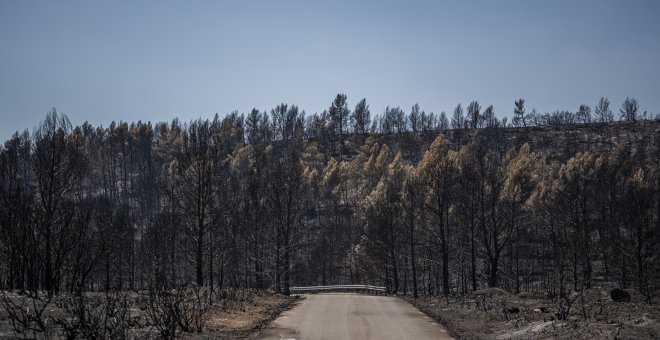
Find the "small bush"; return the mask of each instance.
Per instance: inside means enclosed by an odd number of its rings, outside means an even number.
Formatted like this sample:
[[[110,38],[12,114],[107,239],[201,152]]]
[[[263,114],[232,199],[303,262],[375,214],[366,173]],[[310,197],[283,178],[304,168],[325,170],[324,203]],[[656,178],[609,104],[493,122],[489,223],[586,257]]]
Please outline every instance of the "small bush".
[[[158,330],[162,338],[167,339],[174,339],[178,337],[178,332],[202,332],[205,324],[208,320],[210,316],[209,294],[205,289],[197,287],[182,287],[174,290],[156,289],[150,290],[147,298],[142,301],[140,307],[146,314],[150,324]]]
[[[114,292],[95,297],[85,297],[85,296],[65,298],[57,302],[57,306],[65,311],[70,315],[54,318],[54,322],[62,327],[63,335],[68,339],[75,339],[79,334],[82,338],[89,339],[124,339],[128,337],[128,332],[132,324],[130,316],[130,312],[128,296],[124,293],[117,292]]]
[[[0,295],[0,302],[9,315],[12,327],[17,338],[26,338],[49,337],[46,319],[43,314],[47,307],[51,302],[52,298],[46,294],[35,293],[29,296],[19,296],[11,297],[10,293],[2,292]]]

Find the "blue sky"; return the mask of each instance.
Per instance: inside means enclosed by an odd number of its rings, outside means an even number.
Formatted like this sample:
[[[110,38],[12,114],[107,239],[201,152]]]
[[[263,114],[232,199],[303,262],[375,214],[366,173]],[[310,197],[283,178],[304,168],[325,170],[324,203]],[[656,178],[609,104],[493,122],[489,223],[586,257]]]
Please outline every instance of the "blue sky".
[[[497,116],[511,115],[514,99],[525,98],[528,109],[535,107],[542,112],[560,109],[576,110],[583,103],[593,107],[601,96],[608,97],[616,110],[627,95],[638,99],[641,109],[654,113],[660,110],[660,1],[651,0],[623,1],[594,0],[539,1],[533,0],[485,1],[115,1],[0,1],[0,139],[7,139],[13,131],[35,127],[52,106],[69,116],[74,125],[86,121],[107,126],[110,121],[168,121],[177,116],[184,121],[234,111],[269,110],[281,102],[296,104],[310,114],[325,110],[339,91],[347,94],[351,106],[365,96],[373,114],[382,112],[386,106],[400,106],[407,111],[416,102],[426,111],[451,112],[457,104],[478,100],[484,107],[493,103]]]

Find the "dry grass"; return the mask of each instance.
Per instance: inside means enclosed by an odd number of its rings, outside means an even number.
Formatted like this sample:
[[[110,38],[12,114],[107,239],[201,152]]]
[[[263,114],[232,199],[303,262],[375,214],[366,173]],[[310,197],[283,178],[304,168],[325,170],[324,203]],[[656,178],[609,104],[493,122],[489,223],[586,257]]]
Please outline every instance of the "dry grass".
[[[267,325],[284,311],[294,306],[298,299],[297,297],[291,297],[266,291],[257,291],[252,299],[239,306],[231,306],[213,310],[211,317],[207,323],[208,335],[221,338],[234,339],[250,338]]]

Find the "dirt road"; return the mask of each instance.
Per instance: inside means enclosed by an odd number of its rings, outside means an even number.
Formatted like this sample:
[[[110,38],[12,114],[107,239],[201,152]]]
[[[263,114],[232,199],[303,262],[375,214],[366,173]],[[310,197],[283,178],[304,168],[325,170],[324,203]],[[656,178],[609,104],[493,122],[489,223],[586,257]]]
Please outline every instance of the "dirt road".
[[[294,308],[284,313],[272,323],[270,327],[260,334],[256,339],[301,339],[305,340],[328,339],[376,339],[380,340],[423,339],[452,339],[448,334],[446,329],[405,301],[396,297],[362,295],[356,294],[320,294],[309,295]]]

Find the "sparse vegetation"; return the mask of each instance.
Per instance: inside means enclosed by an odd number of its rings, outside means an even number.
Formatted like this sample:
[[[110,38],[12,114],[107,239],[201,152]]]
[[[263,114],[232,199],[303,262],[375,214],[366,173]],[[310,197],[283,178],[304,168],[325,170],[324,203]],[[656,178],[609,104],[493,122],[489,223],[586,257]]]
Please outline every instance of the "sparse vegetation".
[[[231,339],[251,337],[283,311],[293,306],[297,299],[266,291],[241,289],[220,289],[211,297],[209,290],[192,287],[182,287],[178,289],[135,292],[86,293],[81,296],[61,294],[49,300],[46,294],[30,296],[9,292],[3,293],[3,308],[0,312],[0,339],[24,338],[29,339],[59,338],[68,339],[163,339],[197,339],[212,338]]]
[[[63,334],[67,339],[74,339],[78,338],[89,339],[124,339],[128,338],[130,329],[135,321],[130,314],[130,303],[128,294],[119,292],[109,292],[104,294],[88,296],[83,295],[79,296],[71,296],[63,297],[55,303],[57,307],[65,312],[60,315],[51,317],[54,324],[60,326]]]
[[[657,307],[647,304],[641,294],[634,292],[632,301],[627,303],[611,301],[605,289],[593,289],[562,298],[550,298],[542,294],[534,293],[512,294],[491,288],[474,292],[443,297],[425,296],[411,302],[420,309],[447,326],[454,336],[461,338],[480,339],[503,339],[556,338],[569,339],[588,338],[611,339],[615,338],[636,339],[657,338],[660,334],[660,324],[656,321],[660,316],[660,311]]]

